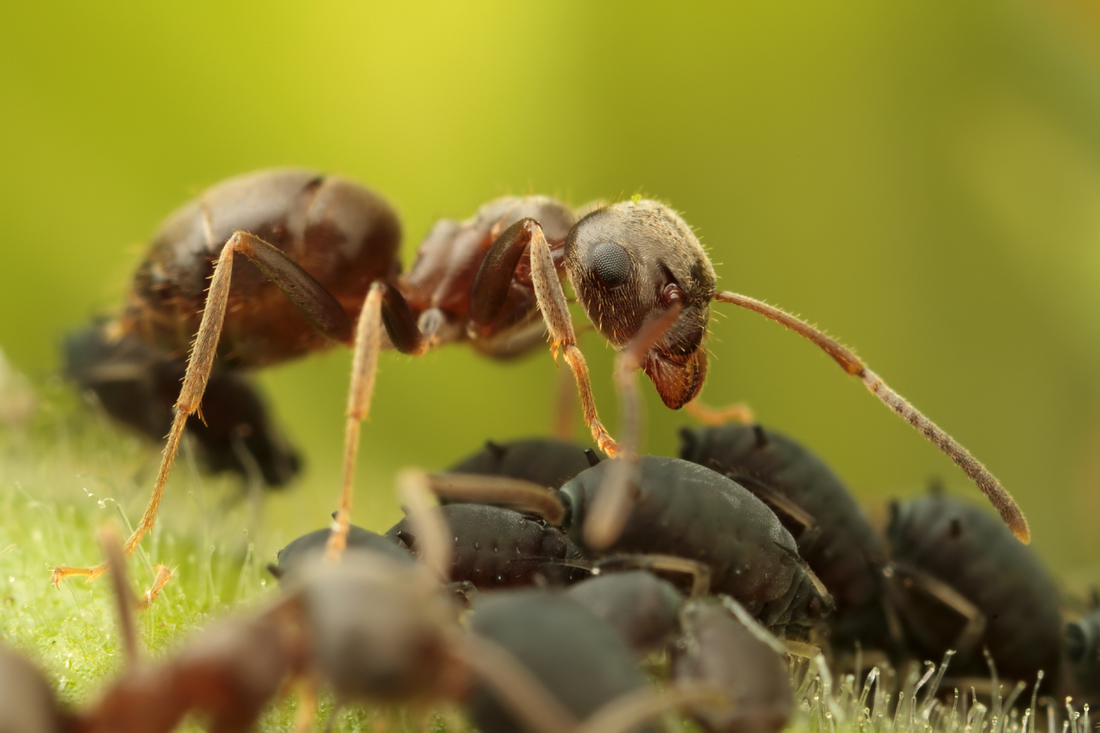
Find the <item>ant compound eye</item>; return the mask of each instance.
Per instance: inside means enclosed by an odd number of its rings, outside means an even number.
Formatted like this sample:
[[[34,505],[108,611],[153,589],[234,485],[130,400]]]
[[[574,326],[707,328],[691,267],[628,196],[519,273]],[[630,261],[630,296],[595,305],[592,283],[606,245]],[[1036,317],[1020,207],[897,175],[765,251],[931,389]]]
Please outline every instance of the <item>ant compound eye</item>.
[[[630,277],[632,268],[630,255],[623,247],[613,241],[605,241],[598,244],[592,249],[590,257],[593,270],[603,283],[609,286],[615,286],[624,282]]]

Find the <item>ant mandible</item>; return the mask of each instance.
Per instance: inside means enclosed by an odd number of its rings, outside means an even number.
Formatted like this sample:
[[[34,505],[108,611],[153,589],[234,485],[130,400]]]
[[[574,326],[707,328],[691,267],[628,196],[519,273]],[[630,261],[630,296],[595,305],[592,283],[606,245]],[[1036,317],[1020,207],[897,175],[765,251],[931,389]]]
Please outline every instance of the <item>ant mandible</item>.
[[[469,221],[439,221],[427,236],[410,271],[402,278],[397,253],[401,230],[396,215],[380,195],[349,181],[297,169],[253,172],[212,187],[166,220],[137,273],[129,304],[117,325],[123,334],[137,336],[170,351],[190,350],[188,366],[150,501],[123,550],[129,556],[153,525],[188,416],[198,412],[216,354],[233,367],[251,368],[278,363],[339,342],[354,349],[348,402],[341,500],[327,551],[338,556],[348,531],[360,422],[368,413],[379,351],[386,345],[413,356],[449,342],[466,341],[488,356],[509,357],[536,346],[548,329],[555,358],[560,351],[574,374],[586,425],[605,454],[632,456],[640,422],[634,372],[644,370],[669,408],[677,409],[692,401],[702,388],[708,366],[704,344],[711,300],[746,307],[788,327],[817,344],[891,408],[950,456],[991,500],[1018,538],[1028,541],[1027,522],[1013,500],[981,463],[889,387],[850,351],[791,314],[746,296],[717,290],[714,269],[690,227],[667,206],[650,200],[634,200],[598,208],[579,220],[571,207],[544,196],[506,197],[485,205]],[[594,327],[617,349],[616,380],[623,396],[625,440],[617,444],[599,420],[583,355],[578,348],[561,279],[567,277]],[[611,544],[627,510],[625,480],[593,514],[593,543]],[[107,566],[54,568],[53,584],[71,575],[100,576]],[[245,256],[233,278],[237,253]]]

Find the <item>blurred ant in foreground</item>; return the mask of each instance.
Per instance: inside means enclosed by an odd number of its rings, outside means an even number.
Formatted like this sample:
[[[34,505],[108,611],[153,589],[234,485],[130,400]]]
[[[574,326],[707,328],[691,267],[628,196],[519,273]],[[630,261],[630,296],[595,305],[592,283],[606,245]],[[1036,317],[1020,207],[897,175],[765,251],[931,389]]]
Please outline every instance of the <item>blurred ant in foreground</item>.
[[[548,330],[554,356],[561,352],[575,376],[585,422],[598,446],[609,455],[633,456],[640,423],[635,371],[645,371],[668,407],[678,409],[698,397],[708,369],[704,343],[711,300],[751,309],[810,339],[958,464],[990,499],[1019,539],[1028,541],[1027,523],[1012,498],[980,462],[889,387],[849,350],[785,311],[739,294],[717,290],[714,269],[690,227],[666,205],[645,199],[599,207],[579,220],[570,207],[544,196],[502,198],[483,206],[471,220],[438,222],[423,242],[411,270],[402,278],[398,261],[399,225],[395,214],[378,195],[352,182],[298,170],[271,170],[234,178],[210,189],[166,220],[139,270],[118,330],[173,352],[192,350],[150,502],[124,550],[131,554],[152,525],[189,416],[199,411],[216,356],[235,369],[276,364],[340,341],[354,350],[348,405],[341,503],[328,548],[333,556],[343,547],[348,529],[360,422],[368,413],[379,351],[385,346],[416,355],[448,342],[466,341],[489,357],[508,358],[536,346]],[[620,446],[601,424],[592,395],[586,362],[578,347],[561,281],[566,276],[594,327],[617,349],[616,381],[622,394],[625,438]],[[611,545],[629,510],[628,460],[589,519],[590,545]],[[77,574],[93,579],[105,571],[103,565],[92,568],[56,567],[52,582]]]

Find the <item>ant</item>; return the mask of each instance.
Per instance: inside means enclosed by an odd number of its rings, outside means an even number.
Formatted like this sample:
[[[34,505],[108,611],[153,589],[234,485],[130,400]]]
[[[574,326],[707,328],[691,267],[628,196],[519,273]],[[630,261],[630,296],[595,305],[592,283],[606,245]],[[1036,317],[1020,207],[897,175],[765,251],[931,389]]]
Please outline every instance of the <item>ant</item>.
[[[150,501],[124,552],[131,554],[152,525],[189,416],[199,411],[216,355],[233,368],[255,368],[280,362],[340,342],[354,349],[347,413],[341,501],[327,553],[334,557],[344,545],[350,519],[353,478],[361,421],[368,413],[379,351],[385,346],[413,356],[449,342],[466,341],[488,357],[510,357],[534,347],[548,330],[554,357],[561,353],[575,377],[585,423],[598,446],[610,456],[633,457],[640,422],[634,372],[645,371],[668,408],[678,409],[698,397],[708,369],[704,343],[712,300],[748,308],[793,330],[822,348],[845,370],[948,455],[980,487],[1021,541],[1029,540],[1027,522],[1009,494],[978,460],[889,387],[848,349],[789,313],[746,296],[716,289],[716,272],[691,228],[669,206],[642,198],[601,207],[580,218],[566,204],[541,196],[502,198],[485,205],[470,220],[438,222],[426,238],[410,271],[402,278],[396,254],[401,231],[395,213],[377,194],[349,181],[298,170],[269,170],[235,178],[213,187],[172,216],[162,227],[136,277],[129,304],[119,323],[120,330],[180,352],[191,345],[187,369]],[[598,417],[585,359],[577,344],[561,280],[566,276],[595,329],[617,349],[616,380],[622,395],[625,437],[621,445],[612,438]],[[610,546],[629,512],[628,482],[623,474],[592,513],[588,539],[593,546]],[[90,568],[55,567],[52,583],[74,574],[97,578],[106,566]],[[237,254],[245,255],[234,278]]]

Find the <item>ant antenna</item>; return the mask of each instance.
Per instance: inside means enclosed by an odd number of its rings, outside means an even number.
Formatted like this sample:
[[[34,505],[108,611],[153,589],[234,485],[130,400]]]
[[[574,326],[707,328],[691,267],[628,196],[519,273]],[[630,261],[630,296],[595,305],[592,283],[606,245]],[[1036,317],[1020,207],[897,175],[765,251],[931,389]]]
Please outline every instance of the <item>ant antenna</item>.
[[[139,658],[133,614],[134,601],[129,584],[123,555],[121,537],[112,525],[106,525],[98,531],[98,540],[106,561],[105,566],[110,569],[118,615],[122,644],[127,665],[132,668],[137,664]]]
[[[1018,540],[1026,544],[1031,540],[1027,520],[1011,496],[991,473],[960,444],[891,388],[850,350],[799,318],[783,310],[746,296],[726,291],[715,293],[714,300],[731,304],[751,310],[783,325],[816,344],[827,353],[849,374],[860,378],[866,387],[891,409],[933,443],[970,477],[991,502]]]

